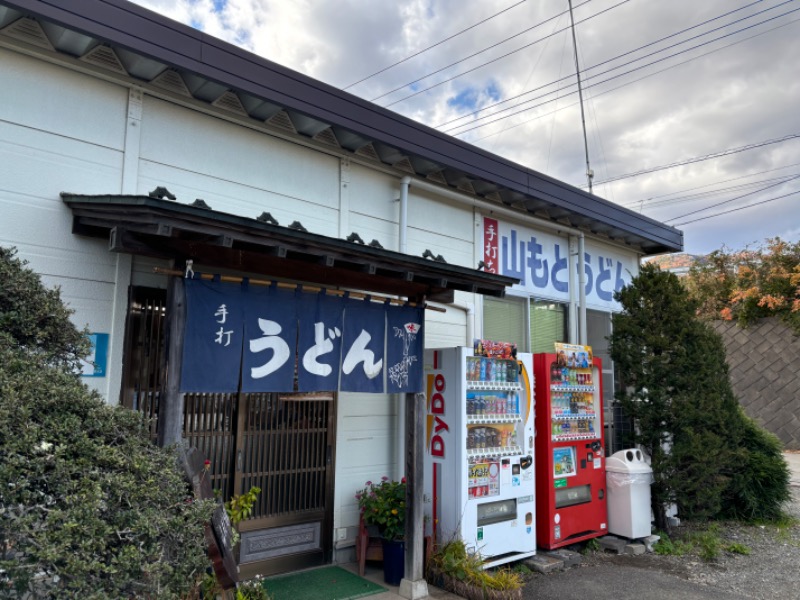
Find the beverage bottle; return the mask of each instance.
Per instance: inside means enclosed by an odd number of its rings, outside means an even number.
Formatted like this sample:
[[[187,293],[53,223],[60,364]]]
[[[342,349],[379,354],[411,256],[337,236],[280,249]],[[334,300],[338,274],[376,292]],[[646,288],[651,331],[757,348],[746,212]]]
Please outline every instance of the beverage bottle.
[[[479,381],[486,381],[486,364],[487,360],[485,357],[481,357],[480,360],[480,366]]]

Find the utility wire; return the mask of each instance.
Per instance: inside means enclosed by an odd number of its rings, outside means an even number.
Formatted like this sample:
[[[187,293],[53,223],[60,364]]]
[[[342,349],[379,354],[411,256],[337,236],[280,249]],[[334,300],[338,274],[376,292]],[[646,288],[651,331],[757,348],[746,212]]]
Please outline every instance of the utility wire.
[[[756,0],[756,1],[734,10],[722,14],[664,37],[583,69],[584,73],[644,49],[682,34],[750,7],[764,0]],[[565,76],[533,89],[462,115],[437,125],[436,129],[442,127],[520,98],[526,95],[553,85],[570,78],[572,76]],[[629,64],[687,42],[717,30],[721,28],[716,28],[677,43],[625,64]],[[726,27],[780,6],[780,4],[722,26]],[[488,116],[499,114],[500,110]],[[626,65],[617,65],[616,69]],[[793,0],[787,0],[783,5]]]
[[[741,207],[730,209],[726,211],[684,222],[675,224],[674,227],[678,227],[704,220],[712,218],[753,207],[771,202],[790,196],[800,193],[800,189],[786,194],[765,200]]]
[[[464,75],[501,60],[532,46],[569,29],[569,27],[566,27],[549,35],[529,43],[516,49],[442,81],[385,105],[383,107],[389,107],[428,91]],[[374,101],[414,84],[458,64],[487,50],[495,47],[517,36],[512,36],[492,46],[465,58],[461,59],[413,81],[400,86],[372,99]],[[631,1],[632,0],[622,0],[622,1],[582,20],[576,23],[579,24],[594,18]],[[562,12],[517,35],[519,35],[544,24],[565,14]],[[576,8],[582,6],[577,4]]]
[[[675,205],[700,200],[753,188],[767,183],[778,182],[784,183],[793,179],[795,174],[764,179],[755,181],[702,192],[658,200],[648,199],[650,202],[643,200],[636,203],[626,203],[620,204],[628,208],[634,209],[638,205],[640,209],[650,209],[666,205]],[[720,182],[715,182],[707,185],[715,185]]]
[[[800,7],[781,14],[712,39],[655,60],[612,76],[582,88],[586,90],[619,78],[691,51],[782,17],[800,10]],[[516,110],[510,114],[491,120],[485,123],[462,130],[452,135],[461,135],[468,132],[533,109],[553,101],[549,100],[518,110],[518,108],[529,103],[546,97],[554,93],[572,88],[576,84],[569,84],[553,91],[547,92],[508,108],[497,111],[489,115],[476,118],[468,124],[458,125],[444,130],[444,132],[449,133],[480,121],[491,118],[506,112]],[[593,75],[585,80],[587,81],[609,73],[617,69],[642,59],[638,59]],[[657,51],[646,56],[651,56],[661,51]],[[538,88],[549,87],[550,83]],[[570,94],[575,94],[573,90]]]
[[[692,211],[679,216],[667,219],[665,222],[675,221],[713,208],[744,198],[781,185],[790,181],[800,178],[800,175],[796,175],[785,181],[777,182],[727,200],[722,201],[697,210]]]
[[[776,30],[798,22],[800,19],[795,19],[790,21],[752,35],[697,55],[693,57],[624,83],[612,88],[607,89],[597,93],[594,98],[607,94],[665,72],[686,64],[695,60],[715,53]],[[577,101],[547,113],[542,114],[529,119],[506,128],[507,130],[522,126],[533,121],[577,105]],[[553,101],[549,100],[528,108],[520,112],[526,112]],[[472,130],[481,128],[490,123],[488,123],[454,134],[452,134],[457,136]],[[498,134],[492,133],[476,139],[476,141],[483,140]]]
[[[686,159],[663,165],[652,167],[606,179],[601,183],[605,183],[652,173],[673,168],[731,155],[750,150],[800,138],[800,134],[790,134],[780,138],[776,138],[720,151]]]
[[[346,90],[370,79],[412,59],[434,48],[459,36],[464,33],[481,25],[526,2],[528,0],[522,0],[460,31],[402,59],[383,68],[341,89]]]
[[[665,194],[658,195],[629,202],[622,204],[626,207],[631,207],[662,198],[669,202],[669,196],[674,196],[677,194],[682,194],[709,187],[722,183],[727,183],[763,174],[781,170],[800,165],[800,162],[778,167],[764,170],[714,182]],[[739,184],[742,186],[776,180],[778,178],[774,178],[746,184]],[[740,186],[733,186],[729,188],[721,188],[721,190],[731,190]],[[720,190],[713,190],[705,193],[714,193]],[[679,196],[677,199],[694,196]]]

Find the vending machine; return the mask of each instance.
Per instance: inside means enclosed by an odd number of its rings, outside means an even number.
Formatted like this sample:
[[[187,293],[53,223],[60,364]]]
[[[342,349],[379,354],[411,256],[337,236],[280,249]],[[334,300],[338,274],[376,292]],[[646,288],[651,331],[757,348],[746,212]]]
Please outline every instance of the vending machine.
[[[607,516],[604,453],[604,440],[601,360],[593,357],[589,346],[556,344],[556,353],[534,354],[535,391],[537,400],[536,423],[536,466],[537,542],[539,548],[553,549],[607,534]]]
[[[509,356],[508,347],[503,351],[487,344],[476,344],[476,349],[463,347],[425,351],[427,398],[424,509],[427,535],[432,535],[437,544],[459,538],[464,541],[468,549],[480,553],[486,568],[535,555],[536,545],[534,486],[534,411],[532,354]],[[490,355],[477,356],[475,349]]]

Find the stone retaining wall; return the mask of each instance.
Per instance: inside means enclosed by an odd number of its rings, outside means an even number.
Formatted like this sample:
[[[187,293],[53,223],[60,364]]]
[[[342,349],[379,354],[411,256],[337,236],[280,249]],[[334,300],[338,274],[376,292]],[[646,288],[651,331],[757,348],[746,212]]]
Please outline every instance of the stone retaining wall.
[[[733,388],[746,413],[779,438],[787,449],[800,450],[800,339],[780,319],[770,318],[744,329],[732,322],[716,321],[711,324],[714,330],[722,336],[725,345]]]

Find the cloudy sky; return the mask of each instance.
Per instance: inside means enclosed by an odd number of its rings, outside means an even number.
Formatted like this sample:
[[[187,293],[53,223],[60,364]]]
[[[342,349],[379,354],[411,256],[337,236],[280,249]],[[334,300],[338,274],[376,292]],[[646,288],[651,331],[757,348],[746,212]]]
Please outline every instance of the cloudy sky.
[[[594,193],[684,230],[686,252],[701,254],[726,246],[737,249],[777,236],[796,242],[800,235],[800,0],[573,0],[590,164],[594,174]],[[293,69],[367,99],[519,163],[578,186],[586,186],[586,160],[567,0],[139,0],[135,2]]]

